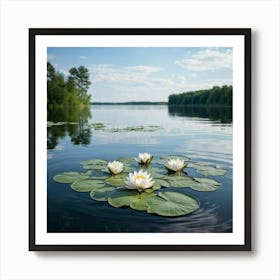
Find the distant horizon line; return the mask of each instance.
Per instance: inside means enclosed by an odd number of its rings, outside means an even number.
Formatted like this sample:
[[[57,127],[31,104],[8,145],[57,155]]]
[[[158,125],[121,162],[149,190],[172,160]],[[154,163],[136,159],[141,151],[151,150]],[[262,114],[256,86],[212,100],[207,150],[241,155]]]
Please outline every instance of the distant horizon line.
[[[151,104],[154,103],[166,103],[167,105],[168,101],[121,101],[123,102],[115,101],[117,102],[113,101],[91,101],[91,104],[102,104],[100,103],[105,104],[121,104],[136,103],[147,103],[145,104],[149,103]]]

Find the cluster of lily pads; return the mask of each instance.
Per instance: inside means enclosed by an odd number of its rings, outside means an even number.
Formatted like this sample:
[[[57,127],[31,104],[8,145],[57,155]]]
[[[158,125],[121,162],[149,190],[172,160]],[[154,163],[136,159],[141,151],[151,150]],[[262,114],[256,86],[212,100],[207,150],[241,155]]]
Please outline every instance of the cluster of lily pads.
[[[94,159],[83,161],[81,163],[86,172],[77,172],[71,171],[55,175],[53,179],[59,183],[70,183],[72,189],[78,192],[89,192],[91,199],[98,201],[106,201],[112,206],[117,208],[122,207],[129,207],[136,210],[168,217],[185,215],[193,212],[198,209],[200,204],[198,199],[190,195],[173,190],[175,189],[190,188],[194,190],[203,192],[208,191],[216,191],[221,185],[219,182],[211,178],[203,177],[192,177],[188,176],[188,168],[194,168],[198,174],[206,176],[220,176],[224,175],[228,172],[220,166],[212,166],[202,163],[191,163],[191,159],[185,156],[177,155],[162,156],[157,159],[147,153],[139,153],[138,158],[126,157],[120,158],[111,162],[101,159]]]
[[[154,125],[143,126],[143,125],[136,126],[122,127],[112,127],[108,126],[108,124],[103,123],[99,122],[101,123],[93,123],[87,126],[89,127],[91,126],[94,130],[99,131],[104,131],[113,133],[118,132],[131,132],[136,131],[147,132],[151,132],[164,129],[160,126]],[[59,126],[67,124],[73,125],[77,125],[79,123],[77,122],[58,122],[48,121],[47,123],[47,127]]]
[[[110,132],[129,132],[133,131],[150,132],[160,130],[162,129],[162,127],[155,125],[144,126],[142,125],[137,126],[121,127],[122,128],[116,127],[108,127],[108,125],[104,123],[93,123],[92,126],[94,129],[94,130]]]

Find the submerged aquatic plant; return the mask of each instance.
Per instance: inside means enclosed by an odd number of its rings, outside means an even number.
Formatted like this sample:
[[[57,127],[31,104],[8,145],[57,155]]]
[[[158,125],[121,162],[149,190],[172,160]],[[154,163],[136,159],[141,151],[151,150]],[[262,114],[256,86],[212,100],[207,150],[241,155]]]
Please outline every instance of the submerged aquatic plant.
[[[139,172],[135,171],[133,173],[129,173],[129,176],[128,176],[126,181],[125,182],[126,186],[125,187],[129,189],[135,189],[139,192],[145,191],[144,190],[152,187],[155,182],[154,183],[153,179],[150,174],[149,175],[146,171],[140,170]]]
[[[112,161],[114,162],[109,162],[107,166],[110,172],[115,175],[121,173],[123,171],[124,167],[122,162],[118,161]]]

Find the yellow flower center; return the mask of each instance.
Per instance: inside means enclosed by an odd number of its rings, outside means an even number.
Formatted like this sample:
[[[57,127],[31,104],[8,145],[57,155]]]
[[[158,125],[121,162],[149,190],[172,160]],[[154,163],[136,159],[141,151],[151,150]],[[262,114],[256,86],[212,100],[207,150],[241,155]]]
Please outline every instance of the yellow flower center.
[[[143,175],[137,175],[134,177],[138,180],[141,179],[145,179],[145,176]]]

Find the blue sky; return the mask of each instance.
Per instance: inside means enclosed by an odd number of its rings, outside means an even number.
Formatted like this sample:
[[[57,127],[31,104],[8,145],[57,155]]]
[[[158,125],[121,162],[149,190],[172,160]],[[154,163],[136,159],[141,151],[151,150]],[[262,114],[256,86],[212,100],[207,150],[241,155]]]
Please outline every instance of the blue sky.
[[[228,85],[232,84],[232,48],[202,47],[193,48],[189,47],[98,47],[50,47],[47,49],[48,61],[52,63],[56,70],[67,76],[70,68],[82,65],[89,69],[91,84],[89,91],[92,101],[101,102],[149,101],[167,101],[170,94],[202,89],[210,88],[216,85]]]

